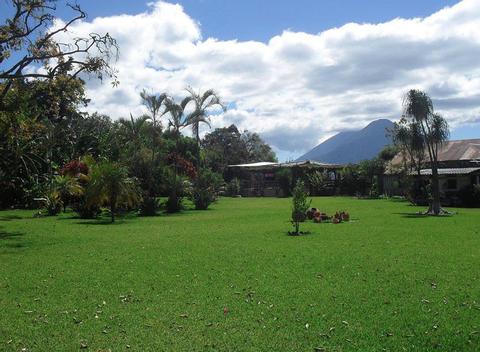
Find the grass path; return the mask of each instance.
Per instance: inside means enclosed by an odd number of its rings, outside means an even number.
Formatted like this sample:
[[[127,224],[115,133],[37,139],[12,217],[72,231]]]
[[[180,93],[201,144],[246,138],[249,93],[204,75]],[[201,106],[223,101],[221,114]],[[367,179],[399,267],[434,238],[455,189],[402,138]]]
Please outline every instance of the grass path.
[[[83,346],[92,351],[282,351],[427,351],[480,351],[480,210],[457,209],[458,215],[447,218],[419,217],[410,214],[420,210],[405,203],[385,200],[359,200],[347,198],[315,198],[312,204],[323,211],[348,210],[354,220],[341,225],[306,223],[303,229],[311,231],[311,235],[299,237],[285,236],[291,226],[289,222],[290,200],[270,198],[256,199],[234,199],[224,198],[205,212],[188,211],[179,215],[150,218],[126,218],[114,224],[76,219],[68,213],[56,218],[32,218],[33,211],[0,211],[0,351],[77,351]]]

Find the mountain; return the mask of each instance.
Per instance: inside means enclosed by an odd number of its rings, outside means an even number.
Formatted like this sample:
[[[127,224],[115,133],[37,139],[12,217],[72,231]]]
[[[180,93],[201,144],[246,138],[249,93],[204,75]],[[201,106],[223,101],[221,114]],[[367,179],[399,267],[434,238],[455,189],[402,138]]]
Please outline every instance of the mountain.
[[[387,145],[392,143],[391,137],[387,136],[386,129],[393,128],[393,122],[386,119],[379,119],[371,123],[361,130],[340,132],[314,148],[296,160],[299,161],[309,160],[327,163],[341,164],[356,163],[366,159],[370,159],[374,157]]]

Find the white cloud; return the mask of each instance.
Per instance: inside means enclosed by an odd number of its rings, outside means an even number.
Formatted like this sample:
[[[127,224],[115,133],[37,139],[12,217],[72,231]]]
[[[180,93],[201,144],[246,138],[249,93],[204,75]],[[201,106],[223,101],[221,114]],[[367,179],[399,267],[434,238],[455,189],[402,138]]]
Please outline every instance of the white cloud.
[[[114,118],[142,112],[138,93],[144,88],[152,92],[167,92],[181,96],[187,84],[199,89],[215,88],[226,101],[235,104],[235,108],[213,121],[215,127],[235,123],[241,128],[261,133],[276,149],[291,153],[301,153],[327,136],[341,129],[361,127],[378,118],[397,119],[401,113],[401,96],[409,88],[419,88],[429,91],[440,110],[454,126],[480,120],[480,30],[480,0],[465,0],[454,6],[444,9],[426,18],[398,19],[378,24],[361,24],[351,23],[316,34],[286,31],[265,43],[253,41],[241,42],[234,40],[226,41],[202,37],[200,25],[185,12],[181,6],[163,2],[154,3],[146,13],[98,18],[90,22],[82,22],[74,27],[74,33],[84,35],[90,32],[109,33],[119,41],[120,57],[118,64],[120,87],[113,89],[109,84],[87,81],[88,93],[92,100],[90,109],[108,114]]]

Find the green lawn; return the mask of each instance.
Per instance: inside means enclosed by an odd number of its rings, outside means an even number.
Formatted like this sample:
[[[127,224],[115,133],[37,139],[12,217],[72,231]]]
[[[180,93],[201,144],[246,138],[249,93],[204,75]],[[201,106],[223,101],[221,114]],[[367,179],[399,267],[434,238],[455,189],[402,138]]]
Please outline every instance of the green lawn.
[[[187,211],[180,215],[149,218],[128,217],[114,224],[76,219],[71,213],[52,218],[33,218],[33,211],[0,211],[0,351],[74,351],[83,348],[93,351],[355,351],[479,351],[480,344],[480,210],[457,209],[458,214],[449,218],[417,217],[411,214],[420,209],[398,201],[339,198],[314,198],[312,205],[328,212],[347,209],[354,220],[340,225],[307,223],[302,227],[312,234],[300,237],[287,237],[291,199],[233,199],[223,198],[208,211]]]

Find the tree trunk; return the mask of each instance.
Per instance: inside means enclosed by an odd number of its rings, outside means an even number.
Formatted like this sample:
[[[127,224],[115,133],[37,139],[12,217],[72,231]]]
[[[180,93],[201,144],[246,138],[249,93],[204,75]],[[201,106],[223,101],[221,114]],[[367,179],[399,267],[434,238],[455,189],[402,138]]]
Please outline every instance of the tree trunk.
[[[436,164],[432,164],[432,202],[430,211],[435,215],[439,215],[441,210],[440,197],[439,179],[438,174],[438,169]]]
[[[113,196],[110,200],[111,219],[112,224],[113,223],[115,222],[116,204],[116,200]]]

